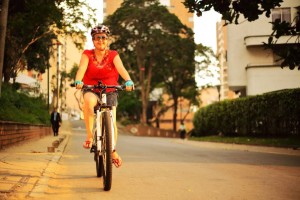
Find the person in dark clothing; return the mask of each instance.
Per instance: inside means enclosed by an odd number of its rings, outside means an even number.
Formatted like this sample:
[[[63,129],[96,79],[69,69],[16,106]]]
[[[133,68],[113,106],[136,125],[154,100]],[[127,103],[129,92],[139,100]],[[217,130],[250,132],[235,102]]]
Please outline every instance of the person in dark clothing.
[[[51,122],[54,135],[54,136],[58,136],[58,135],[60,124],[62,121],[61,122],[61,117],[59,111],[58,113],[56,108],[54,108],[53,112],[51,114]]]
[[[181,121],[180,128],[179,127],[180,137],[181,139],[185,139],[186,135],[186,129],[183,121]]]

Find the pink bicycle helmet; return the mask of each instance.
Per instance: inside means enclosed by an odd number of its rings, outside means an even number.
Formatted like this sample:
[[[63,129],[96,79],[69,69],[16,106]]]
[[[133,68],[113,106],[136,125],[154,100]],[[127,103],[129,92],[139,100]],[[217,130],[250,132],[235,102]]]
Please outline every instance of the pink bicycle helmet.
[[[95,26],[94,28],[92,28],[91,32],[91,36],[95,36],[93,35],[100,33],[104,33],[108,35],[110,35],[110,31],[108,27],[104,25],[99,25]]]

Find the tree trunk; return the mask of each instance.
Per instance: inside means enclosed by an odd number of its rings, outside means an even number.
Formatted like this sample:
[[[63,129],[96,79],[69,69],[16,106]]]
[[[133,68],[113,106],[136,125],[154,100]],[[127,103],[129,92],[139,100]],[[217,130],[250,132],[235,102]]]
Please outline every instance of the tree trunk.
[[[156,124],[156,128],[160,128],[160,125],[159,118],[156,118],[155,120]]]
[[[146,91],[145,84],[145,67],[143,65],[139,64],[139,76],[141,87],[141,92],[142,108],[142,113],[141,122],[142,124],[146,124],[146,121],[147,103]]]
[[[177,114],[178,102],[178,98],[176,97],[174,97],[173,101],[174,99],[174,106],[173,121],[173,131],[176,132],[177,128]]]
[[[2,0],[1,14],[0,27],[1,32],[0,35],[0,98],[1,96],[2,78],[3,65],[4,61],[5,43],[6,34],[7,18],[8,14],[9,0]]]
[[[142,106],[142,113],[141,122],[142,124],[146,124],[147,120],[147,115],[146,117],[147,109],[147,101],[145,87],[146,86],[142,86],[141,89]]]
[[[148,102],[148,98],[150,91],[151,82],[152,74],[152,64],[151,60],[150,63],[148,67],[148,70],[146,70],[145,61],[145,56],[143,52],[143,48],[138,45],[137,44],[136,51],[140,53],[137,56],[137,62],[139,69],[139,81],[141,86],[141,90],[142,110],[141,124],[146,124],[147,122],[147,112]]]

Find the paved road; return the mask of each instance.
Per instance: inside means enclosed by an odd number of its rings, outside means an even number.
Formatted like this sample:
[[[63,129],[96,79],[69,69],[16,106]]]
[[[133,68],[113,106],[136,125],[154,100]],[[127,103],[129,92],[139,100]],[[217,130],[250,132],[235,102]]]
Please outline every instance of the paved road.
[[[85,132],[83,122],[75,122],[73,126],[72,133],[63,155],[50,176],[45,195],[38,198],[53,200],[61,199],[66,200],[82,199],[129,200],[186,200],[202,199],[209,200],[264,200],[268,199],[277,200],[300,200],[300,156],[275,153],[244,150],[240,148],[231,148],[227,145],[218,145],[207,143],[185,141],[178,139],[142,137],[135,137],[127,134],[120,134],[118,142],[118,150],[124,161],[123,165],[120,169],[114,168],[112,190],[108,192],[103,191],[102,179],[96,177],[95,165],[92,154],[82,148]]]

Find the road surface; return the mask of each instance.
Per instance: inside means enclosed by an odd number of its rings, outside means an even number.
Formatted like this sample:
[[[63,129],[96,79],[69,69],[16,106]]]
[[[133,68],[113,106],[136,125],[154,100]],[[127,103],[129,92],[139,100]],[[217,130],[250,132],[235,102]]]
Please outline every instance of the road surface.
[[[93,154],[81,147],[86,135],[82,120],[73,122],[72,134],[64,153],[49,180],[44,199],[57,200],[77,200],[92,199],[115,200],[238,200],[300,200],[300,156],[268,152],[250,151],[237,148],[226,148],[229,146],[209,143],[194,142],[172,138],[138,137],[127,134],[119,134],[117,149],[123,160],[122,168],[113,168],[113,179],[111,191],[107,192],[103,191],[102,178],[97,178]]]

